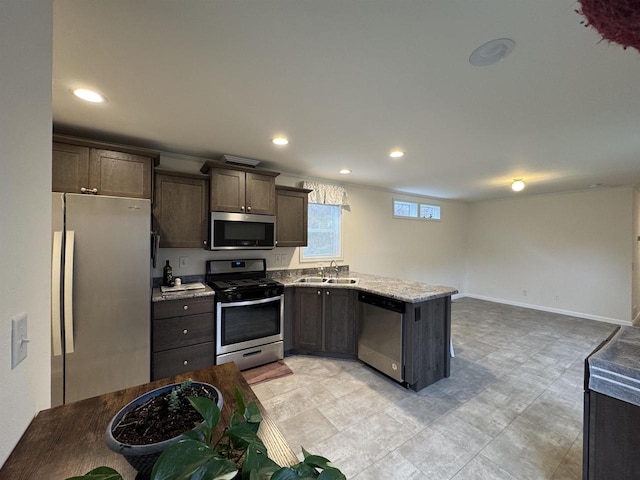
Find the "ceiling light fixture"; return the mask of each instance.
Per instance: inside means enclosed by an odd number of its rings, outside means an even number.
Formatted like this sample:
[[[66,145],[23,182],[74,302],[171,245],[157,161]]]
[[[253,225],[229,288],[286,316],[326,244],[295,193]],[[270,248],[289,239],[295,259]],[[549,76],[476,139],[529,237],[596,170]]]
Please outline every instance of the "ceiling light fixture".
[[[473,51],[469,58],[469,63],[474,66],[484,66],[497,63],[503,60],[515,47],[515,43],[512,39],[506,38],[501,38],[492,40],[480,46]]]
[[[73,90],[72,93],[77,97],[83,100],[93,103],[102,103],[106,102],[106,98],[102,95],[97,92],[87,89],[79,88]]]
[[[273,143],[280,146],[286,145],[290,142],[289,141],[286,137],[280,136],[276,137],[275,136],[272,140],[272,144]]]
[[[339,172],[339,173],[344,175],[349,174],[352,172],[350,171],[352,170],[344,168],[346,169],[341,169]]]
[[[511,187],[513,191],[518,192],[522,191],[525,187],[525,182],[521,179],[515,179],[512,184]]]
[[[389,157],[394,158],[399,158],[404,156],[405,154],[406,153],[400,150],[394,150],[389,153]]]

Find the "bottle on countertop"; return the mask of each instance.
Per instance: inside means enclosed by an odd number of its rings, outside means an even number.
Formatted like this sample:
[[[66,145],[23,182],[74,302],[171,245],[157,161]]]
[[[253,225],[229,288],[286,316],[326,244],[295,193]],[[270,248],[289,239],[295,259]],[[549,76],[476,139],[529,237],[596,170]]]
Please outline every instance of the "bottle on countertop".
[[[169,260],[166,260],[166,264],[163,268],[163,285],[166,286],[172,286],[173,282],[172,268],[169,263]]]

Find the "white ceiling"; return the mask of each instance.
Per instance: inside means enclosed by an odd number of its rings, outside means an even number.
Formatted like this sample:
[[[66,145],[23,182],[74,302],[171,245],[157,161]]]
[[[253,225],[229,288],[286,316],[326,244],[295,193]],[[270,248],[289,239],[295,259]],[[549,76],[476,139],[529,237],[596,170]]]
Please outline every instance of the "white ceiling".
[[[524,194],[580,190],[595,184],[606,186],[640,184],[640,53],[600,41],[598,33],[582,25],[573,0],[54,0],[53,117],[56,132],[86,135],[188,155],[215,158],[224,153],[263,160],[263,166],[280,171],[443,198],[474,200],[516,195],[508,189],[511,179],[523,177],[527,184]],[[474,67],[467,62],[472,51],[484,42],[501,37],[513,38],[517,46],[505,60],[492,66]],[[80,86],[98,89],[109,101],[102,105],[87,104],[70,95],[70,89]],[[269,140],[276,134],[285,134],[292,142],[286,147],[275,147]],[[395,147],[407,151],[405,158],[393,161],[387,154]],[[347,177],[337,174],[345,166],[354,172]]]

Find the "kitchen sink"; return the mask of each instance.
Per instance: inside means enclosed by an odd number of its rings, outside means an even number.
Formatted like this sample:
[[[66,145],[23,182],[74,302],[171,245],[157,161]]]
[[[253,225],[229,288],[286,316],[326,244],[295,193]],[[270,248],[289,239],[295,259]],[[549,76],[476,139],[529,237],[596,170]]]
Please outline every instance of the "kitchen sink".
[[[349,284],[353,285],[358,284],[359,280],[359,278],[348,278],[344,277],[346,278],[329,278],[326,283],[333,284]]]
[[[320,277],[315,277],[311,276],[313,277],[303,277],[298,279],[293,283],[324,283],[328,281],[330,279],[326,278]]]
[[[294,281],[294,283],[308,283],[319,284],[323,283],[328,284],[357,285],[360,278],[350,278],[346,277],[342,278],[330,278],[324,277],[311,276],[307,277],[301,277]]]

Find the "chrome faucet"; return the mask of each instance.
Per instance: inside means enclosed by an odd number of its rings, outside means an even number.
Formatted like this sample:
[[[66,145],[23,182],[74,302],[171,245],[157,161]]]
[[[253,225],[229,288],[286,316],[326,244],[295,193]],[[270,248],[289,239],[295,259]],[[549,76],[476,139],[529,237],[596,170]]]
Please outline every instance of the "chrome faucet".
[[[334,260],[333,259],[330,263],[329,268],[331,270],[333,264],[333,270],[335,274],[335,276],[336,280],[339,276],[339,268],[336,261]]]

